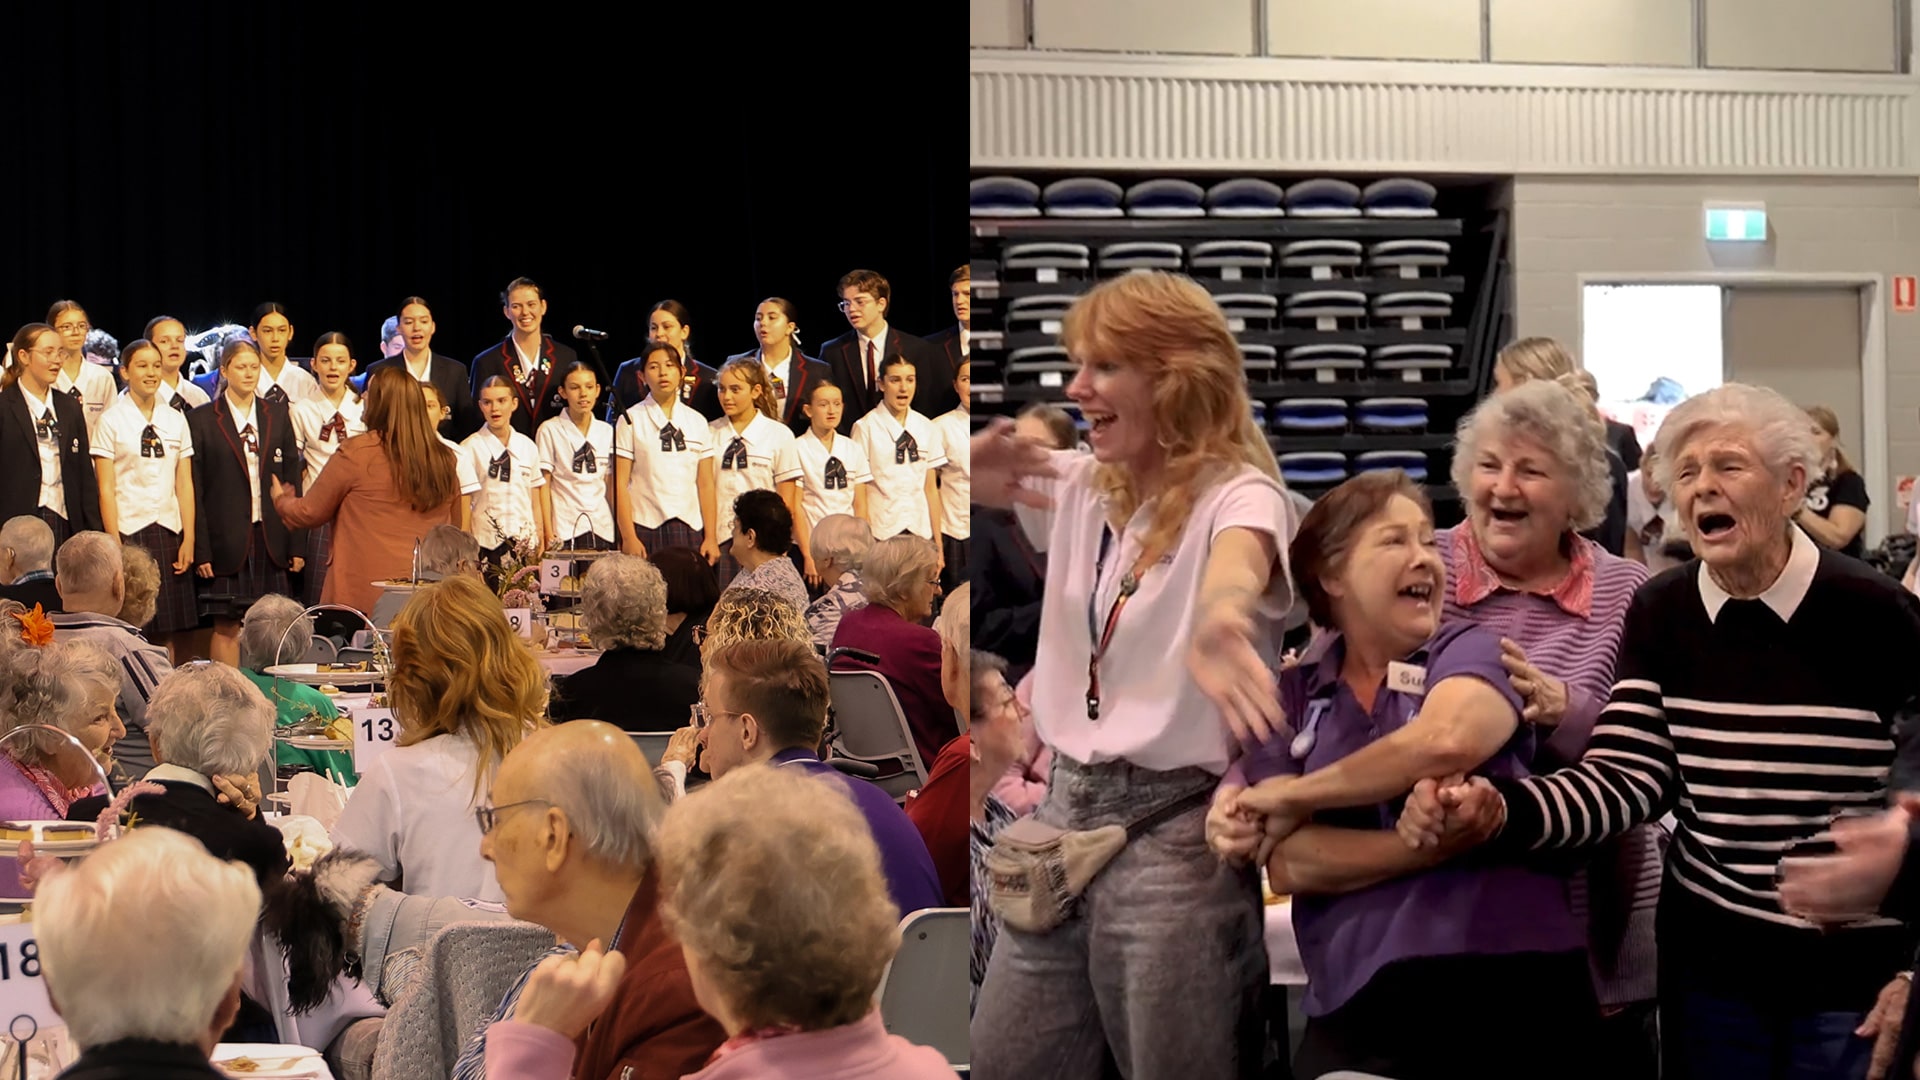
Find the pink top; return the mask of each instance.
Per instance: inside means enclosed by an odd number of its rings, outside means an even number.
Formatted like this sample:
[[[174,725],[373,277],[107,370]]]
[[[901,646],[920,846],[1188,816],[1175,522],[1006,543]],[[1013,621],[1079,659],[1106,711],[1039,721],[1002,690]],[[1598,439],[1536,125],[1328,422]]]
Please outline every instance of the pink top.
[[[700,1071],[686,1075],[688,1080],[952,1080],[955,1073],[942,1054],[887,1033],[877,1008],[860,1022],[832,1029],[757,1040],[719,1055]],[[486,1035],[487,1074],[526,1080],[566,1080],[574,1063],[574,1045],[568,1038],[541,1026],[510,1020],[491,1024]]]

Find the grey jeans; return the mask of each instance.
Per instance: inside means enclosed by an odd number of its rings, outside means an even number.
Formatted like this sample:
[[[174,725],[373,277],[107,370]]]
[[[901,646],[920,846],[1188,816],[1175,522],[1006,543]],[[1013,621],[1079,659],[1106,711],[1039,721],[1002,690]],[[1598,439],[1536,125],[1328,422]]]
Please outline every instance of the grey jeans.
[[[1088,887],[1079,917],[1042,936],[1002,928],[989,963],[971,1026],[972,1072],[981,1080],[1102,1078],[1109,1062],[1128,1080],[1222,1080],[1259,1075],[1261,1036],[1256,1000],[1268,976],[1256,872],[1224,866],[1205,844],[1205,805],[1170,819],[1130,843]],[[1158,773],[1122,762],[1084,765],[1056,755],[1048,791],[1036,814],[1046,824],[1075,829],[1124,824],[1200,788],[1209,788],[1218,780],[1200,768]]]

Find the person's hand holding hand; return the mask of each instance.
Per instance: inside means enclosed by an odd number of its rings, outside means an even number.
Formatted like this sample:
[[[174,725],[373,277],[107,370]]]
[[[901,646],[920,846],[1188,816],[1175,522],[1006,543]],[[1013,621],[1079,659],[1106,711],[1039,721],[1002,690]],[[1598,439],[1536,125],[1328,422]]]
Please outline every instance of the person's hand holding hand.
[[[515,1008],[513,1019],[547,1028],[569,1039],[575,1038],[605,1009],[617,989],[626,967],[625,957],[621,953],[604,951],[597,937],[581,953],[547,957],[531,973]]]
[[[232,806],[250,820],[256,816],[261,795],[257,774],[223,774],[211,777],[219,803]]]
[[[1237,797],[1245,788],[1238,785],[1227,785],[1218,790],[1208,812],[1205,831],[1209,846],[1222,860],[1234,865],[1245,865],[1252,859],[1260,847],[1264,834],[1263,824],[1258,816],[1240,812],[1237,807]]]

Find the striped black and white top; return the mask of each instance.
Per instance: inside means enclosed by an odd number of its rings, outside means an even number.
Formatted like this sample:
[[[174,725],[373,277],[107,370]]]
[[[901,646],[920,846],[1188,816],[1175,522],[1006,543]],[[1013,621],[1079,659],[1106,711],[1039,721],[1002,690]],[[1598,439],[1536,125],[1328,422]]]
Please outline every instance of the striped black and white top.
[[[1820,550],[1796,527],[1788,566],[1773,586],[1758,599],[1730,599],[1695,560],[1648,581],[1629,607],[1613,691],[1581,763],[1550,774],[1499,783],[1509,811],[1499,844],[1510,849],[1572,848],[1594,844],[1671,811],[1677,819],[1659,917],[1663,993],[1686,986],[1745,999],[1768,998],[1794,1008],[1862,1009],[1913,953],[1903,929],[1889,919],[1825,933],[1780,907],[1775,876],[1782,856],[1831,852],[1830,827],[1836,816],[1876,812],[1885,807],[1895,719],[1920,697],[1920,602],[1892,580],[1850,557]]]

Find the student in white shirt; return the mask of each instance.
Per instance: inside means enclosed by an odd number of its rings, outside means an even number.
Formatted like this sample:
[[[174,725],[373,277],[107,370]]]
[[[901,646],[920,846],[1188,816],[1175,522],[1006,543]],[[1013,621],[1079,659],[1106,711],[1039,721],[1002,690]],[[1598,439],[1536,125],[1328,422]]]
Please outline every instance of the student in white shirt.
[[[157,399],[164,367],[160,352],[146,339],[138,339],[122,350],[121,367],[128,388],[102,416],[91,445],[100,492],[103,531],[145,549],[162,569],[154,619],[143,630],[162,639],[197,628],[199,621],[193,579],[195,508],[192,468],[193,443],[186,417]]]
[[[512,428],[512,416],[517,404],[514,388],[505,378],[494,376],[481,383],[479,404],[484,426],[461,444],[481,482],[480,490],[472,502],[472,532],[482,551],[483,561],[497,563],[514,541],[525,541],[537,551],[545,551],[549,542],[545,519],[539,514],[537,490],[548,482],[539,465],[539,453],[533,441]]]
[[[882,402],[853,425],[851,438],[865,450],[874,481],[869,499],[870,523],[877,541],[910,532],[930,541],[941,535],[941,509],[936,472],[948,458],[939,433],[931,420],[911,408],[916,388],[916,369],[911,361],[900,355],[885,362],[881,374]]]
[[[460,445],[442,435],[440,441],[455,453],[458,494],[455,500],[456,508],[453,522],[463,531],[471,533],[472,501],[481,488],[480,472],[476,470],[470,457]],[[440,425],[450,417],[451,408],[444,400],[436,384],[425,380],[419,380],[430,423],[436,432],[441,431]]]
[[[771,383],[759,358],[748,357],[724,363],[716,381],[723,416],[711,424],[711,438],[716,465],[716,535],[730,538],[722,543],[722,557],[717,566],[718,578],[723,591],[742,568],[732,551],[734,500],[748,490],[776,491],[775,462],[795,442],[792,432],[781,422]]]
[[[283,304],[269,301],[258,306],[254,311],[252,333],[261,355],[262,365],[258,394],[262,397],[284,403],[291,407],[299,402],[320,396],[320,388],[314,376],[289,359],[287,353],[294,330]]]
[[[106,407],[111,405],[119,390],[115,377],[106,367],[86,361],[84,354],[84,344],[91,327],[87,314],[75,300],[60,300],[51,305],[47,321],[59,334],[62,340],[62,366],[54,388],[60,392],[77,395],[82,403],[90,437]]]
[[[812,385],[809,400],[801,406],[811,426],[787,448],[775,466],[775,478],[792,514],[806,582],[815,587],[820,584],[818,569],[811,547],[811,533],[821,520],[831,514],[846,514],[868,522],[868,493],[872,478],[865,452],[858,442],[837,433],[844,407],[843,392],[836,383],[825,381]]]
[[[162,378],[157,393],[157,399],[183,414],[210,401],[208,393],[183,375],[186,358],[186,333],[184,324],[174,317],[161,314],[147,322],[144,336],[158,351],[161,357]]]
[[[541,470],[547,475],[547,484],[540,489],[541,512],[548,536],[561,539],[558,545],[569,549],[608,550],[615,546],[613,429],[611,424],[596,418],[594,411],[601,388],[593,365],[576,359],[561,374],[561,392],[567,411],[542,423],[535,436]]]
[[[940,504],[941,544],[943,555],[943,591],[950,593],[967,577],[969,561],[970,518],[969,441],[971,437],[970,418],[970,358],[962,355],[954,382],[960,405],[932,421],[946,449],[946,462],[938,471]]]
[[[615,426],[616,520],[624,553],[645,557],[653,550],[678,546],[698,550],[710,566],[719,559],[718,539],[710,524],[716,520],[716,462],[712,457],[711,430],[705,417],[681,400],[680,389],[685,373],[680,350],[664,342],[650,341],[643,347],[641,375],[649,395],[622,413]]]
[[[312,361],[316,390],[314,396],[295,401],[290,413],[305,464],[303,490],[310,492],[324,467],[347,438],[366,433],[363,397],[352,389],[349,380],[357,365],[349,339],[341,332],[325,332],[314,344]],[[331,521],[308,530],[308,550],[302,586],[305,605],[319,604],[331,556],[333,533]]]

